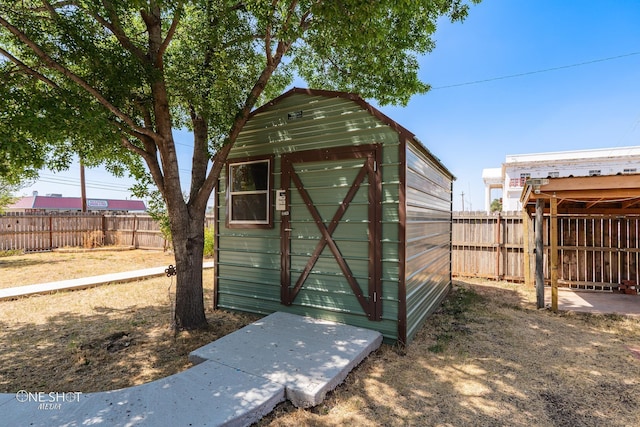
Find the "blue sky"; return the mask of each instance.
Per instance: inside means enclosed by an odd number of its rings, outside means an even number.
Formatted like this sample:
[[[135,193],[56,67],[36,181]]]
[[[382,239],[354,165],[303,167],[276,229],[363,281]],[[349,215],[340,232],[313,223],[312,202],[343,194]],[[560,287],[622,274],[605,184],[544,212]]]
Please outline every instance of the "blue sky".
[[[640,0],[484,0],[481,4],[472,6],[468,18],[462,23],[440,22],[435,38],[437,42],[435,50],[421,59],[421,77],[434,88],[426,94],[414,97],[406,107],[380,107],[383,112],[415,134],[457,178],[454,184],[454,210],[461,210],[463,191],[466,210],[484,210],[484,188],[481,175],[484,168],[500,167],[507,154],[516,154],[640,145]],[[19,193],[61,193],[66,196],[80,196],[78,166],[63,174],[43,172],[41,181]],[[88,169],[86,173],[88,198],[126,198],[128,183],[108,176],[103,171]],[[189,134],[178,132],[177,142],[189,145]],[[188,159],[180,168],[188,168]]]

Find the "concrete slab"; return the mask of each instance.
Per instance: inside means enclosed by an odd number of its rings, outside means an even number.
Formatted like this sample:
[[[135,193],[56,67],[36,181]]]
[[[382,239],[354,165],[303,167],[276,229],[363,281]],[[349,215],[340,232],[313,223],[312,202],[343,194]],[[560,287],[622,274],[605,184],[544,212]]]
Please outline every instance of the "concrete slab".
[[[76,290],[111,283],[119,283],[138,280],[145,278],[162,276],[166,274],[165,271],[166,267],[155,267],[146,269],[101,275],[53,282],[0,289],[0,300],[14,299],[19,297],[39,294],[43,294],[66,290]],[[213,262],[205,262],[202,268],[213,268]]]
[[[60,399],[47,408],[41,406],[42,402],[34,401],[19,401],[15,395],[0,395],[2,418],[2,425],[57,426],[71,427],[88,425],[95,426],[151,426],[155,427],[190,426],[247,426],[258,421],[279,403],[285,400],[284,386],[215,362],[204,362],[183,372],[144,385],[112,391],[79,395],[77,401],[65,401]]]
[[[192,362],[214,361],[286,386],[286,396],[296,407],[308,407],[315,406],[322,402],[327,392],[333,389],[343,381],[349,372],[382,343],[382,336],[379,332],[333,322],[279,312],[276,312],[235,332],[193,351],[189,357]]]
[[[0,413],[4,413],[3,406],[3,405],[7,405],[16,400],[16,396],[14,394],[0,393]]]
[[[558,288],[558,309],[561,311],[568,311],[599,314],[616,314],[634,317],[640,317],[640,295],[628,295],[609,292],[587,291],[580,291],[564,288]],[[551,306],[551,289],[545,286],[545,306]]]

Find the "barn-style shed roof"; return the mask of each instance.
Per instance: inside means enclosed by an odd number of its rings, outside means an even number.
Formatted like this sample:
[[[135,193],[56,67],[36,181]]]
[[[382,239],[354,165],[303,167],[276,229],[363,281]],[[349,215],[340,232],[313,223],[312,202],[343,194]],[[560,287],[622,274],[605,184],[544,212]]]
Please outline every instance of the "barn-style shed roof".
[[[313,96],[318,96],[347,99],[353,101],[380,121],[394,130],[404,139],[411,140],[418,144],[425,153],[434,160],[441,169],[455,180],[455,175],[442,164],[441,160],[430,151],[416,136],[416,135],[386,115],[366,101],[359,95],[355,93],[294,87],[281,95],[251,112],[252,117],[269,109],[283,100],[297,94],[303,94]]]

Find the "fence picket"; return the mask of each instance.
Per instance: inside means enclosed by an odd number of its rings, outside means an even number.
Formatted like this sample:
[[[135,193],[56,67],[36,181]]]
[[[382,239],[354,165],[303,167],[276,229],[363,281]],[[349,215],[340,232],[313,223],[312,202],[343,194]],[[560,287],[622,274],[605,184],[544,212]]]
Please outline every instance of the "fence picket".
[[[640,219],[636,216],[608,216],[604,215],[578,216],[559,216],[558,244],[559,254],[559,282],[566,286],[599,290],[610,290],[623,280],[630,280],[640,284],[640,273],[637,266],[640,261]],[[453,214],[452,235],[452,270],[454,275],[518,281],[524,281],[524,229],[521,213],[494,214],[458,212]],[[545,280],[549,281],[549,217],[544,217]]]
[[[111,215],[89,214],[56,214],[9,213],[0,216],[0,251],[19,250],[27,252],[49,250],[66,247],[81,247],[89,244],[91,240],[99,242],[106,246],[123,245],[146,249],[166,249],[167,244],[157,223],[148,215]],[[214,224],[213,217],[207,217],[205,226]]]
[[[559,281],[563,285],[580,288],[609,290],[624,279],[640,283],[640,218],[636,216],[565,216],[558,217]],[[147,215],[51,214],[12,214],[0,215],[0,251],[15,250],[31,251],[50,250],[55,248],[84,246],[91,233],[100,233],[102,242],[105,246],[124,245],[147,249],[166,249],[166,242],[156,221]],[[455,276],[464,276],[524,281],[524,230],[521,213],[503,213],[499,215],[480,213],[457,212],[453,214],[452,233],[452,271]],[[545,247],[545,264],[549,263],[549,246],[548,217],[545,217],[544,243]],[[544,265],[545,279],[549,281],[549,265]],[[205,227],[214,224],[212,216],[207,216]]]

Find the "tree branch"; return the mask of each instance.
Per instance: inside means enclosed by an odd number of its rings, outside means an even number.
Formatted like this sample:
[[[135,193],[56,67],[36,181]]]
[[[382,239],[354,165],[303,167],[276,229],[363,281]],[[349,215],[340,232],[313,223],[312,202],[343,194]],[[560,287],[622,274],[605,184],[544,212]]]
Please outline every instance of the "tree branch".
[[[48,1],[44,0],[42,0],[44,6],[41,10],[41,11],[45,11],[49,13],[54,19],[58,19],[58,14],[54,7]]]
[[[160,192],[164,194],[164,175],[157,159],[157,156],[135,145],[124,136],[121,136],[121,144],[127,149],[139,155],[144,158],[151,174]],[[147,141],[148,137],[142,137],[141,140],[145,146],[151,145],[155,146],[154,142]]]
[[[213,159],[213,166],[206,178],[195,199],[192,199],[194,206],[201,206],[206,203],[218,180],[223,167],[232,148],[240,132],[246,123],[252,110],[274,72],[293,43],[293,40],[284,41],[280,39],[275,53],[267,63],[258,79],[246,98],[243,106],[238,113],[234,122],[230,130],[228,138],[222,147],[216,153]],[[287,27],[290,23],[291,19],[294,15],[297,1],[293,1],[289,8],[287,17],[285,21]],[[299,25],[302,30],[306,30],[311,22],[307,20],[310,15],[310,11],[303,15]],[[266,55],[270,55],[270,48],[266,47]]]
[[[48,85],[56,89],[59,89],[59,85],[48,78],[42,74],[31,68],[12,55],[0,46],[0,53],[8,59],[19,67],[25,73],[34,77]]]
[[[176,8],[176,12],[175,13],[170,27],[165,38],[162,43],[158,53],[158,57],[160,60],[163,56],[171,41],[172,40],[182,15],[182,11],[183,1],[180,1]]]
[[[271,23],[273,19],[278,1],[279,0],[272,0],[272,13],[268,22],[265,28],[264,42],[265,48],[266,60],[267,64],[271,64],[273,59],[272,57],[271,48],[272,35],[271,33],[272,27]]]
[[[234,144],[240,132],[246,123],[254,106],[265,88],[269,80],[280,63],[291,42],[285,43],[280,41],[274,57],[272,63],[266,65],[258,79],[246,98],[243,106],[238,113],[234,122],[231,128],[226,142],[215,155],[213,161],[213,166],[199,191],[196,199],[194,199],[194,206],[198,206],[206,203],[211,192],[215,186],[221,172],[222,168],[226,161],[230,151]]]
[[[107,0],[103,0],[102,3],[109,15],[111,22],[108,21],[99,15],[89,12],[93,18],[111,32],[112,32],[123,47],[130,52],[142,62],[147,62],[149,59],[143,50],[139,48],[131,41],[122,28],[120,21],[111,1]]]
[[[44,12],[49,10],[49,7],[58,8],[64,7],[76,4],[73,0],[67,0],[65,1],[60,1],[53,4],[46,3],[44,7],[29,8],[31,9],[28,9],[34,12]]]
[[[193,128],[194,144],[192,159],[191,180],[189,200],[197,197],[197,190],[201,188],[203,183],[206,179],[206,175],[209,159],[207,148],[208,134],[208,125],[206,120],[195,111],[192,106],[190,114]]]
[[[0,25],[4,27],[17,38],[21,42],[33,51],[36,56],[41,59],[48,68],[59,72],[78,86],[83,89],[90,95],[133,130],[154,139],[162,138],[158,134],[148,129],[143,128],[137,125],[134,121],[106,99],[101,93],[76,74],[53,59],[37,44],[16,27],[0,15]]]

